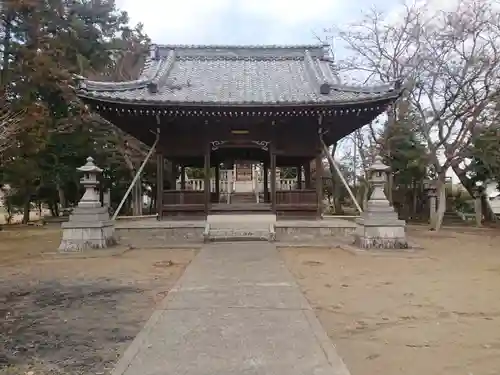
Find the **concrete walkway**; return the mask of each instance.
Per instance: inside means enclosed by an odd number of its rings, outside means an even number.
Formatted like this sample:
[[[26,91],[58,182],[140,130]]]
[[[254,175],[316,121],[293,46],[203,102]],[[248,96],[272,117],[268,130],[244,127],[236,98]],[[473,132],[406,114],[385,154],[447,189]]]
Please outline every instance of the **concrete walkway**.
[[[113,371],[113,375],[239,375],[243,374],[268,375],[350,375],[348,371],[280,257],[274,245],[267,243],[244,243],[211,244],[204,246],[200,252],[127,350]]]

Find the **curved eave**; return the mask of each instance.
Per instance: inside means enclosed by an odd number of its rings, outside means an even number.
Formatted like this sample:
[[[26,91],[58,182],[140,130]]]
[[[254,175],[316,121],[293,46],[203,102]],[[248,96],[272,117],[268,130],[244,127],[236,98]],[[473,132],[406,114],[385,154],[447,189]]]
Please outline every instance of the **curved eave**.
[[[229,102],[225,101],[211,102],[198,101],[194,102],[167,101],[150,99],[125,99],[104,97],[99,95],[94,95],[85,91],[77,91],[77,96],[83,100],[106,104],[134,106],[161,107],[162,108],[182,107],[186,108],[193,107],[215,108],[213,107],[246,108],[267,108],[280,107],[278,108],[307,107],[313,108],[320,107],[336,107],[366,105],[386,101],[396,101],[401,95],[403,90],[394,91],[376,96],[354,100],[326,100],[322,101],[278,102]]]

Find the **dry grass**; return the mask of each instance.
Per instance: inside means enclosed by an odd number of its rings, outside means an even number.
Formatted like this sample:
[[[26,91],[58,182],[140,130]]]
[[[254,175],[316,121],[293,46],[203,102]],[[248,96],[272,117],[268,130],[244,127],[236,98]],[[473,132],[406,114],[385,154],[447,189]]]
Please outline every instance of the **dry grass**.
[[[285,260],[351,371],[353,375],[416,375],[424,374],[455,375],[459,374],[498,375],[500,367],[500,300],[498,296],[500,281],[500,231],[461,229],[461,234],[447,229],[437,234],[421,229],[411,231],[411,238],[425,248],[418,257],[392,256],[355,256],[339,249],[289,249],[281,251]]]
[[[129,251],[116,255],[87,258],[61,257],[51,255],[59,245],[61,234],[58,228],[10,227],[0,233],[0,317],[0,343],[0,374],[15,375],[33,371],[34,375],[63,374],[103,374],[108,373],[120,355],[142,327],[156,305],[168,292],[194,256],[195,250],[139,250]]]

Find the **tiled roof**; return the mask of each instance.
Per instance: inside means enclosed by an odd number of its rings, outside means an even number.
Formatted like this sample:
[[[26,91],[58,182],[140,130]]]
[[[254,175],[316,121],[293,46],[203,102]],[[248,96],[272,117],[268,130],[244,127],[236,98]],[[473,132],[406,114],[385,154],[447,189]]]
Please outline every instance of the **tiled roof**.
[[[344,104],[367,103],[380,100],[397,98],[401,91],[401,86],[398,82],[376,87],[351,87],[340,84],[331,61],[323,45],[286,46],[199,46],[166,45],[153,47],[138,80],[126,82],[100,82],[81,79],[77,92],[79,96],[115,102],[169,104],[244,105]]]

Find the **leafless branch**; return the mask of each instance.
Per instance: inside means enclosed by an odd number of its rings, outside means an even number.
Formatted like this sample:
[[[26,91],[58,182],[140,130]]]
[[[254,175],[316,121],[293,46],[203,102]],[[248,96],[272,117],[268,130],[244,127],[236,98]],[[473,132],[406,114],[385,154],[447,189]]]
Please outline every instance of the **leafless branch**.
[[[23,111],[12,111],[8,109],[0,109],[0,154],[7,150],[13,143],[13,140],[16,134],[19,132],[24,113]]]

